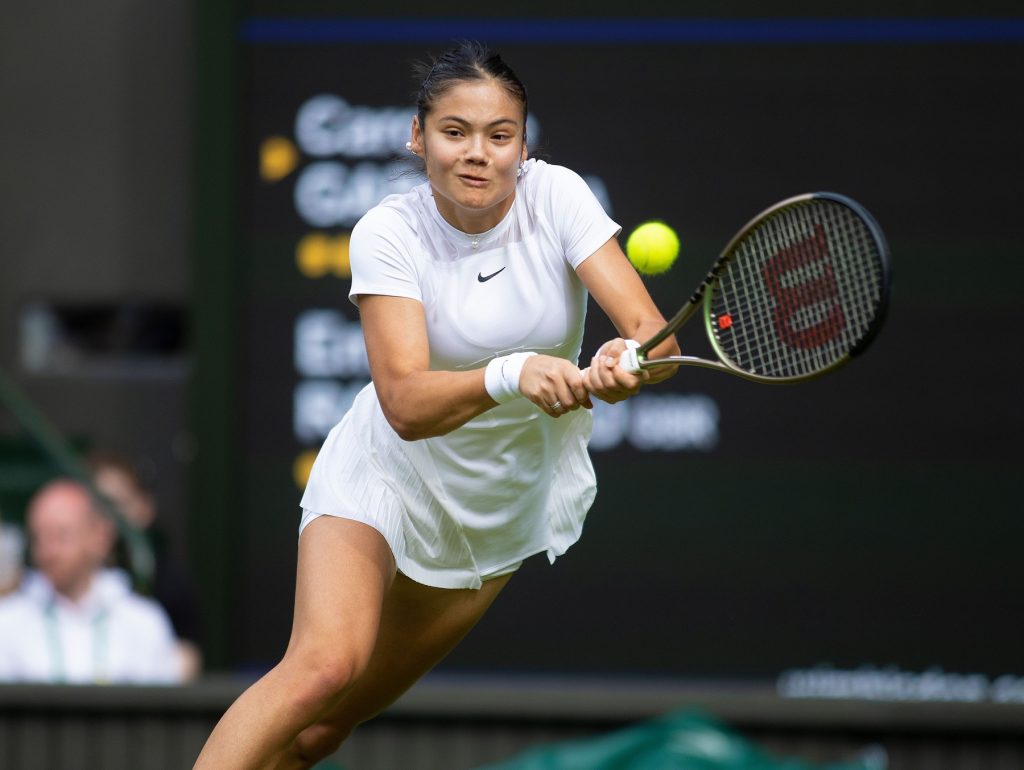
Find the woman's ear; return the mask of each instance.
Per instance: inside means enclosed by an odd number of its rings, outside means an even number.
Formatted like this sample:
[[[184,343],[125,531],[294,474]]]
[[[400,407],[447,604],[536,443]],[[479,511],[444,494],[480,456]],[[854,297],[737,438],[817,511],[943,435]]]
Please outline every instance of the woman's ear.
[[[414,116],[412,120],[411,131],[411,140],[407,144],[407,148],[413,153],[422,157],[423,151],[423,136],[419,121],[418,116]]]

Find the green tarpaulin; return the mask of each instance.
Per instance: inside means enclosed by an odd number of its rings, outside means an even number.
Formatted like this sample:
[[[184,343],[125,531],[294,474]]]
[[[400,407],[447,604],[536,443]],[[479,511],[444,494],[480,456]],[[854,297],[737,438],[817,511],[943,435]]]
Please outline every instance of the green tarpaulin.
[[[479,768],[478,770],[886,770],[882,758],[868,758],[836,764],[820,765],[798,760],[773,757],[711,719],[691,713],[679,713],[668,715],[622,730],[594,738],[561,743],[530,750],[513,759]]]

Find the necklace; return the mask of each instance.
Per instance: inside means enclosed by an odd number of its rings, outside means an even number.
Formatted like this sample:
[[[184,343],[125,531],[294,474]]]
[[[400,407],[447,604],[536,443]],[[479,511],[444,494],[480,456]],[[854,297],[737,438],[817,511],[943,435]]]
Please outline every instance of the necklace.
[[[468,240],[470,248],[475,251],[479,249],[482,244],[486,245],[494,241],[495,235],[499,234],[504,223],[508,217],[489,229],[478,233],[462,233]]]

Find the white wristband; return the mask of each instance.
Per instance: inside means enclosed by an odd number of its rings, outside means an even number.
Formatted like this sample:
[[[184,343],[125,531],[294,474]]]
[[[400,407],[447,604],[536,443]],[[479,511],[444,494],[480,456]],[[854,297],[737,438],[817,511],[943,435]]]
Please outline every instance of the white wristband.
[[[533,352],[520,352],[492,359],[488,364],[485,370],[485,388],[492,399],[499,404],[505,403],[521,396],[519,381],[522,369],[527,358],[537,354]]]

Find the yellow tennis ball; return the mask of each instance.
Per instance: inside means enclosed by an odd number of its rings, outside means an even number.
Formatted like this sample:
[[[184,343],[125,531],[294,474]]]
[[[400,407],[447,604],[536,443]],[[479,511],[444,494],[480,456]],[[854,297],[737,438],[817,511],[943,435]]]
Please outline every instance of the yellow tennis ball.
[[[642,274],[652,275],[665,272],[671,267],[679,253],[680,241],[673,229],[661,221],[650,221],[640,225],[631,233],[626,242],[626,253],[633,266]]]

